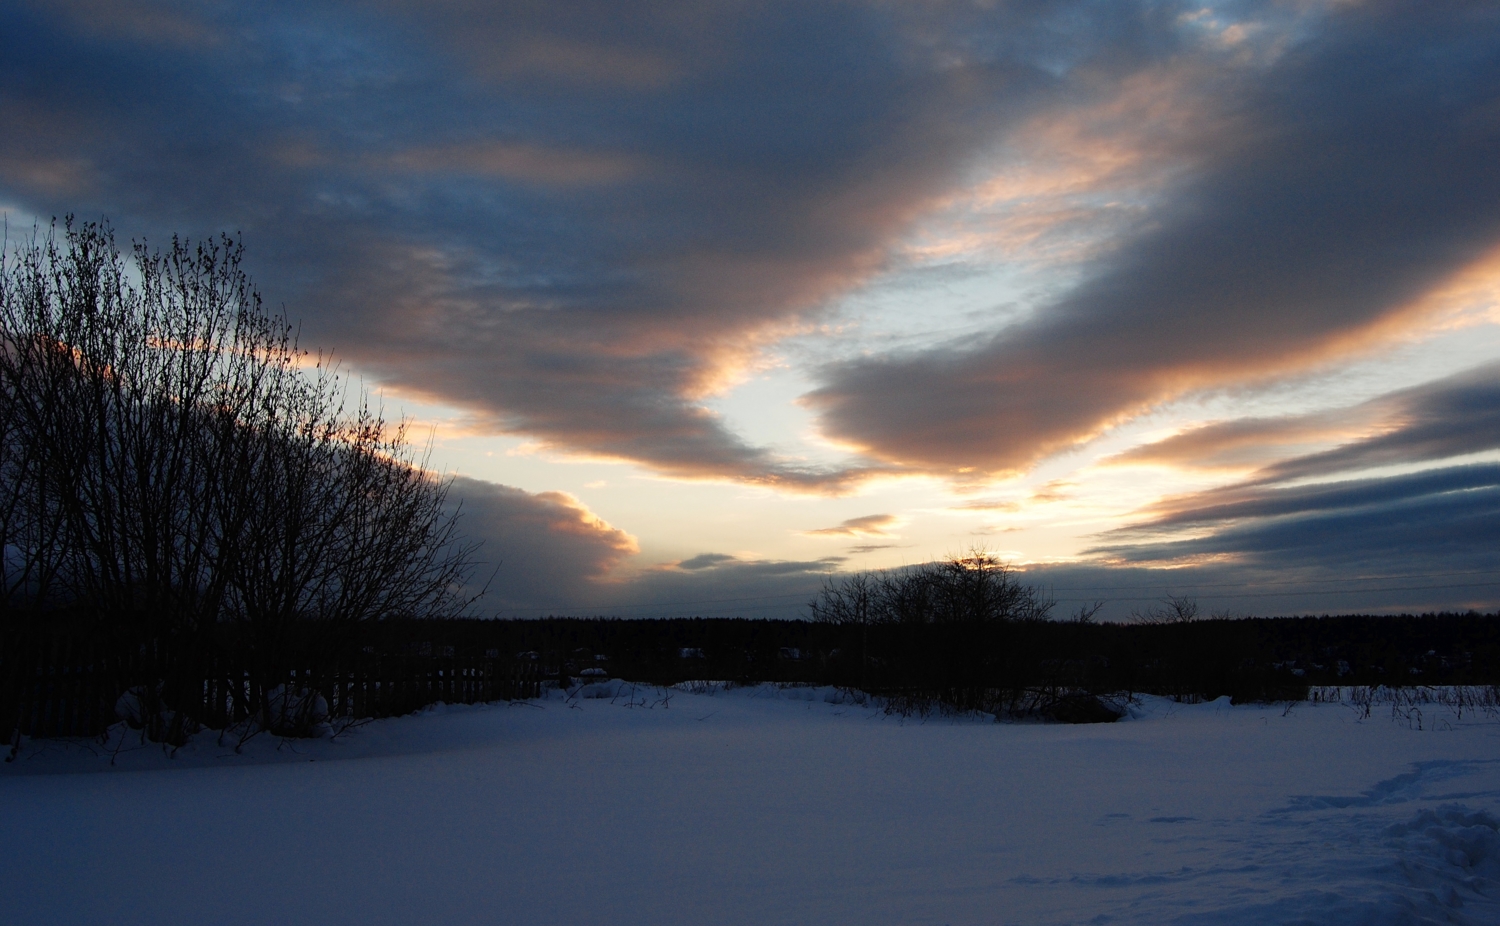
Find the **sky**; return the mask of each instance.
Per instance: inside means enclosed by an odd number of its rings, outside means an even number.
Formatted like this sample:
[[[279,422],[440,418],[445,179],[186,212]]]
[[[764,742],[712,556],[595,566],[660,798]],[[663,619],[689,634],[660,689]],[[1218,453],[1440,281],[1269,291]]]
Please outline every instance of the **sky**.
[[[486,615],[797,616],[822,583],[850,571],[897,568],[979,549],[1001,557],[1057,599],[1059,616],[1098,600],[1118,619],[1177,594],[1226,615],[1500,608],[1500,8],[1489,4],[1326,0],[1248,2],[616,2],[0,0],[0,205],[13,238],[64,215],[108,220],[123,239],[241,235],[258,290],[414,428],[482,549]]]

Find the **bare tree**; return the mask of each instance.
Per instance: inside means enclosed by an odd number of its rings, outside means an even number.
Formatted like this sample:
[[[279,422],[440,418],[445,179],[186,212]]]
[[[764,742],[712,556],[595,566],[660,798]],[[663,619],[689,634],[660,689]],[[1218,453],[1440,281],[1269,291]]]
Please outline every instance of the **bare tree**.
[[[1056,603],[1037,588],[1020,583],[1010,566],[991,554],[974,549],[968,553],[911,568],[875,573],[857,573],[830,580],[808,607],[815,620],[845,624],[984,624],[1047,619]]]
[[[107,226],[69,220],[0,254],[0,529],[3,606],[10,620],[43,620],[49,606],[85,607],[110,623],[140,623],[140,633],[198,652],[228,624],[245,628],[267,682],[285,669],[290,636],[300,627],[337,628],[391,616],[446,616],[461,612],[474,549],[457,532],[457,513],[444,507],[447,484],[410,451],[405,423],[390,423],[329,359],[303,351],[287,318],[268,312],[241,266],[242,244],[226,237],[194,244],[176,239],[162,252],[138,244],[127,258]]]
[[[809,611],[815,621],[858,627],[860,631],[859,675],[858,682],[863,687],[869,661],[868,648],[869,630],[872,624],[881,622],[885,616],[884,586],[880,578],[868,572],[860,572],[827,579],[823,589],[808,605]]]
[[[1194,597],[1169,595],[1156,605],[1144,611],[1132,611],[1131,616],[1132,623],[1152,625],[1189,623],[1196,621],[1199,615],[1199,607]]]
[[[981,624],[1046,619],[1055,604],[1039,590],[1019,582],[1010,566],[991,554],[975,549],[965,555],[950,557],[928,567],[935,592],[933,618],[936,622]]]
[[[826,579],[822,591],[807,605],[814,620],[833,624],[867,626],[880,620],[881,616],[882,597],[878,577],[868,572],[859,572]]]
[[[1068,620],[1072,623],[1079,624],[1093,624],[1098,614],[1104,607],[1107,602],[1097,600],[1080,605]]]

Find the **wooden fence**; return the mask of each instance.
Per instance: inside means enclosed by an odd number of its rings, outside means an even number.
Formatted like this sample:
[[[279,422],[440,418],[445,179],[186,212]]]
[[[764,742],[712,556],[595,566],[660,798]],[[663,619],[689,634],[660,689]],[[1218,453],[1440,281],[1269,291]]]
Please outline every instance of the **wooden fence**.
[[[235,656],[222,653],[189,660],[152,644],[127,652],[87,639],[59,636],[36,640],[0,640],[0,735],[14,743],[19,736],[39,737],[95,736],[120,719],[116,708],[127,691],[137,714],[170,712],[188,724],[223,730],[254,717],[275,726],[279,715],[299,714],[304,720],[314,692],[322,696],[330,719],[363,719],[405,714],[437,702],[465,704],[536,697],[541,693],[537,663],[487,656],[356,653],[318,665],[272,674],[254,672]]]

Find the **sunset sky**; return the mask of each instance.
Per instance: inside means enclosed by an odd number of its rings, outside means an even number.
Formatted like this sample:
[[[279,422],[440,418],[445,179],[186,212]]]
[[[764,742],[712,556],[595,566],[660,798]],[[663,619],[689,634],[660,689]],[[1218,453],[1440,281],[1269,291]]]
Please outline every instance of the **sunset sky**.
[[[976,548],[999,554],[1056,595],[1059,615],[1097,599],[1118,619],[1168,594],[1194,595],[1206,611],[1264,614],[1500,607],[1500,5],[1481,3],[1284,0],[1280,2],[622,2],[0,0],[0,202],[12,241],[64,214],[109,219],[123,240],[240,233],[260,292],[301,324],[303,345],[332,350],[426,440],[496,572],[484,613],[794,616],[830,573],[908,565]]]

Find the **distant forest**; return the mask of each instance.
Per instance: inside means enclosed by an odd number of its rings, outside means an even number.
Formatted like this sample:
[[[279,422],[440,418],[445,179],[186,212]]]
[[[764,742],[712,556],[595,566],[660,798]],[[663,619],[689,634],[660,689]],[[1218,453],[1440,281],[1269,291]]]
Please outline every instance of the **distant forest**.
[[[1471,613],[1387,616],[1362,615],[1283,618],[1205,619],[1171,623],[1120,624],[1067,621],[1008,621],[985,624],[858,624],[806,621],[704,618],[659,620],[590,618],[488,621],[395,622],[369,629],[384,650],[447,653],[494,651],[538,661],[543,677],[569,682],[586,672],[663,685],[697,679],[838,685],[880,694],[929,698],[955,708],[994,709],[1001,700],[1027,695],[1152,693],[1194,700],[1229,696],[1238,701],[1301,700],[1313,685],[1492,685],[1500,682],[1500,615]]]

